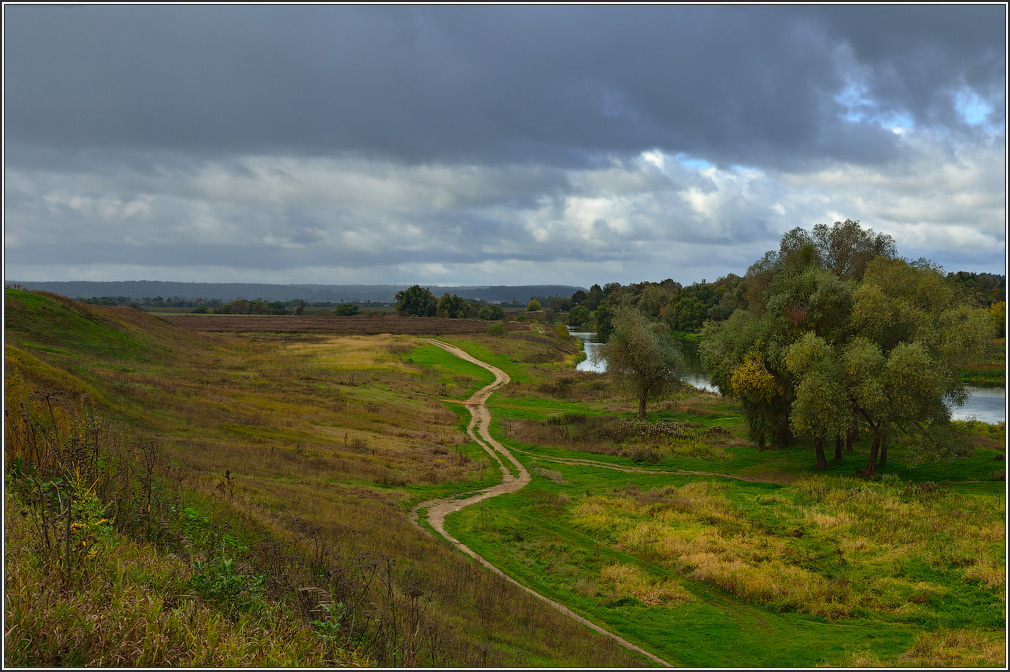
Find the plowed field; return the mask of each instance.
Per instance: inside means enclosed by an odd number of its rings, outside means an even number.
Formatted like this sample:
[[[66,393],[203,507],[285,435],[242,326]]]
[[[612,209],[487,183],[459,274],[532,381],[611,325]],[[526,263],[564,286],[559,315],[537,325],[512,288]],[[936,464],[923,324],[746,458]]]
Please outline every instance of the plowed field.
[[[269,332],[356,335],[393,334],[424,335],[445,335],[485,333],[490,322],[476,319],[425,318],[392,316],[367,316],[363,315],[348,317],[328,315],[302,316],[284,315],[167,315],[162,318],[181,328],[196,331],[241,333],[246,332]],[[506,325],[509,332],[530,330],[529,324],[507,321]]]

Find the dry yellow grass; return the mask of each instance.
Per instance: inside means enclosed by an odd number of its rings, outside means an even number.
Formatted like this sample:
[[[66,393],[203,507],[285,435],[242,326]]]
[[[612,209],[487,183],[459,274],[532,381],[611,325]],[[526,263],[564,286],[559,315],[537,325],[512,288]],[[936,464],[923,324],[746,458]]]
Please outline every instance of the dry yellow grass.
[[[615,600],[627,596],[632,596],[648,606],[660,606],[672,602],[691,601],[693,596],[674,580],[659,581],[646,575],[640,568],[626,564],[615,564],[604,568],[600,574],[600,585],[606,591],[612,593]]]
[[[954,557],[966,580],[976,581],[1001,596],[1005,589],[1005,567],[992,550],[992,538],[1000,518],[971,498],[953,496],[949,502],[907,500],[887,485],[810,478],[793,486],[800,497],[797,505],[786,488],[777,495],[755,494],[754,503],[764,505],[771,498],[780,503],[775,512],[795,518],[778,535],[755,523],[725,495],[725,484],[698,481],[679,487],[582,497],[569,510],[576,527],[607,538],[618,549],[645,554],[690,578],[710,583],[742,599],[780,609],[793,609],[830,619],[843,618],[859,607],[913,619],[930,617],[930,601],[948,594],[946,587],[906,577],[903,563],[924,560],[947,572]],[[856,582],[824,575],[810,565],[808,547],[797,540],[805,535],[804,528],[822,536],[823,541],[841,560],[841,567],[873,568]],[[964,525],[966,509],[973,511],[972,525]],[[952,514],[944,509],[955,504]]]

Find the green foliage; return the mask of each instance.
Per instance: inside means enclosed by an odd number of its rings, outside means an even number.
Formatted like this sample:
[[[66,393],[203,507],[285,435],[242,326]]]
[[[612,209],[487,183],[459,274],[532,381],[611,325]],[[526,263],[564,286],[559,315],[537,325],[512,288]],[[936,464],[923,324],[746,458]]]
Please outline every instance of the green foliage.
[[[679,348],[666,334],[663,325],[649,323],[637,309],[622,308],[614,316],[614,331],[609,340],[597,351],[599,357],[606,359],[608,373],[629,379],[639,401],[638,417],[645,418],[646,401],[679,384],[684,374],[685,366]]]
[[[500,305],[494,304],[488,304],[480,308],[478,315],[479,319],[490,321],[501,320],[504,315],[504,310]]]
[[[1005,337],[1006,325],[1005,301],[999,301],[990,306],[989,311],[993,322],[995,333],[997,338],[1001,338]]]
[[[527,312],[531,312],[538,311],[542,309],[541,303],[537,299],[532,299],[527,306]]]
[[[673,321],[677,330],[688,332],[697,332],[701,327],[707,315],[707,310],[705,304],[698,297],[691,296],[678,301],[674,307],[673,312],[674,314]]]
[[[493,322],[487,326],[486,333],[491,336],[502,337],[507,335],[508,331],[505,322]]]
[[[190,586],[204,598],[214,603],[225,613],[234,613],[238,611],[254,611],[263,608],[262,595],[263,576],[240,572],[236,570],[234,558],[221,556],[208,561],[195,561],[193,568],[193,574],[190,580]]]
[[[352,316],[360,314],[360,308],[356,303],[348,302],[337,304],[334,314],[338,316]]]
[[[884,451],[897,432],[924,457],[949,457],[960,449],[945,402],[959,404],[967,398],[956,364],[982,356],[992,336],[992,319],[985,310],[966,305],[935,266],[924,260],[909,262],[894,258],[893,241],[847,221],[830,229],[820,224],[812,235],[798,228],[784,235],[778,253],[770,252],[747,272],[752,301],[748,312],[737,311],[727,322],[707,328],[701,353],[715,385],[740,397],[755,442],[785,446],[796,436],[809,438],[818,450],[818,462],[823,466],[822,443],[842,439],[864,421],[875,438],[865,471],[874,473],[878,451]]]
[[[580,326],[590,321],[591,317],[590,311],[583,305],[577,305],[569,311],[567,319],[570,324]]]
[[[598,337],[603,342],[607,342],[614,330],[613,321],[613,311],[608,303],[601,303],[594,313],[595,327]]]
[[[465,318],[470,316],[471,308],[471,303],[456,295],[450,295],[446,293],[437,301],[437,306],[436,313],[438,317],[453,318]]]
[[[437,309],[437,302],[430,289],[415,285],[399,292],[395,295],[396,309],[399,315],[409,316],[432,317],[436,315]]]

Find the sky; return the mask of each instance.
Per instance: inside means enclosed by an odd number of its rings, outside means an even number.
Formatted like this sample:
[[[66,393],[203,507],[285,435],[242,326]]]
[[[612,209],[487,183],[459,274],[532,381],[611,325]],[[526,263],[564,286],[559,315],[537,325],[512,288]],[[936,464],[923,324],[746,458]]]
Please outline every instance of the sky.
[[[101,280],[363,284],[492,285],[628,283],[671,278],[685,285],[745,271],[788,230],[852,219],[894,239],[901,257],[931,259],[947,269],[1006,274],[1006,7],[1000,5],[682,6],[38,6],[6,4],[4,8],[4,278],[24,281]]]

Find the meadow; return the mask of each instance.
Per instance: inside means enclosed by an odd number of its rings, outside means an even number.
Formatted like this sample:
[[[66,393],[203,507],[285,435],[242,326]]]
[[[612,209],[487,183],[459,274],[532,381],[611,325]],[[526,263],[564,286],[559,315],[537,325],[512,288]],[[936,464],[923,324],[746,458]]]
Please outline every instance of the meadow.
[[[7,528],[7,664],[294,665],[340,664],[510,666],[542,665],[637,666],[645,663],[473,563],[410,522],[409,511],[418,502],[488,486],[501,476],[484,451],[464,435],[469,415],[458,402],[486,383],[486,371],[448,356],[416,335],[353,336],[273,332],[207,334],[180,329],[156,317],[128,309],[84,305],[51,294],[5,291],[6,511],[22,511]],[[517,358],[564,360],[554,337],[528,332],[511,349]],[[212,656],[205,635],[224,628],[237,639]]]
[[[424,333],[338,334],[333,327],[284,331],[238,326],[213,334],[128,309],[87,306],[50,294],[6,290],[5,410],[6,660],[10,665],[220,665],[643,666],[651,662],[597,635],[493,574],[410,522],[411,507],[433,498],[459,496],[499,482],[500,470],[464,432],[470,415],[460,403],[489,381],[491,374],[428,343]],[[510,324],[508,334],[443,333],[430,321],[430,333],[507,372],[512,382],[491,397],[492,433],[534,475],[529,487],[449,515],[447,530],[517,580],[674,664],[698,666],[923,665],[1002,666],[1005,656],[1005,427],[973,423],[974,449],[951,464],[916,464],[895,444],[879,482],[855,477],[866,445],[817,473],[811,450],[758,451],[746,438],[740,409],[730,400],[691,389],[676,393],[637,422],[632,402],[603,377],[573,370],[581,351],[550,324]]]

